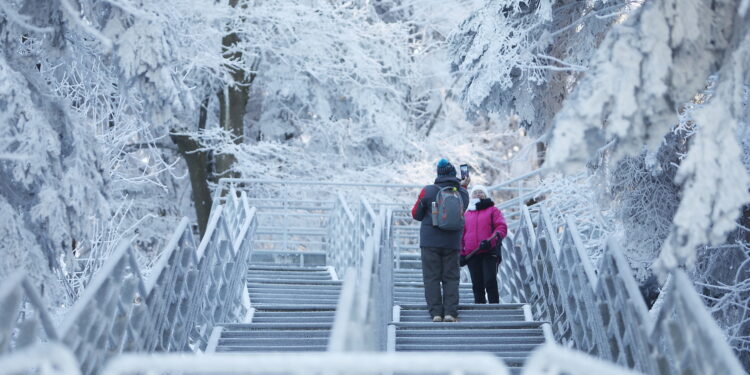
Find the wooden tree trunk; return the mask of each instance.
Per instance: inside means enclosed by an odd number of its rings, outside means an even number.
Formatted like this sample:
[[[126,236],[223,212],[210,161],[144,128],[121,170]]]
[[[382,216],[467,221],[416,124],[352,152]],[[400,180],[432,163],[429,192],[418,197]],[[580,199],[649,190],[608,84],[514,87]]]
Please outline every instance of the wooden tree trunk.
[[[234,69],[231,73],[234,83],[218,94],[220,107],[220,126],[231,134],[235,144],[242,144],[244,137],[244,119],[246,107],[249,99],[249,87],[253,77],[248,77],[246,71],[239,69]],[[237,159],[231,154],[220,154],[216,156],[215,169],[216,179],[224,177],[237,177],[236,173],[232,172],[232,168]],[[222,45],[225,58],[235,61],[240,61],[242,58],[242,53],[238,51],[230,52],[232,47],[240,41],[239,36],[235,33],[230,33],[222,38]],[[237,7],[239,0],[229,0],[230,6]]]
[[[187,165],[189,173],[192,193],[192,198],[196,213],[201,239],[205,234],[212,204],[212,195],[208,184],[209,178],[209,156],[207,151],[200,151],[201,145],[198,140],[188,135],[178,134],[172,132],[170,136],[173,142],[177,145],[179,154],[183,157]],[[202,104],[199,114],[198,129],[205,129],[207,114],[207,110],[209,103],[209,98],[206,98]]]
[[[188,135],[178,135],[172,134],[171,139],[178,147],[179,152],[184,159],[187,165],[189,173],[192,192],[192,196],[201,237],[205,234],[212,204],[211,192],[208,185],[208,156],[206,151],[197,151],[201,146],[197,140]]]

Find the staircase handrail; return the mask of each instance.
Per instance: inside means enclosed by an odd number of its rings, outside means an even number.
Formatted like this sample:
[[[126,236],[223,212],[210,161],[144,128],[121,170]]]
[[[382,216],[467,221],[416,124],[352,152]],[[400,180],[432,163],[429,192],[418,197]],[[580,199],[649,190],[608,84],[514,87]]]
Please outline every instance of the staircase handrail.
[[[358,259],[354,259],[359,255],[354,251],[355,243],[355,226],[356,222],[355,217],[342,194],[338,193],[332,212],[331,210],[328,226],[328,245],[326,249],[327,264],[333,267],[337,274],[343,277],[348,266],[358,263]]]
[[[385,318],[390,308],[387,294],[382,290],[390,287],[391,274],[388,267],[392,267],[392,258],[386,246],[389,228],[386,217],[390,210],[382,206],[377,215],[366,199],[361,198],[358,213],[355,217],[357,224],[356,229],[353,233],[354,240],[344,241],[355,245],[349,251],[356,254],[346,257],[350,262],[346,264],[339,264],[340,269],[346,267],[346,276],[340,297],[329,344],[329,351],[377,350],[385,345]]]
[[[362,352],[341,354],[333,352],[327,353],[213,353],[200,356],[184,356],[173,354],[164,354],[157,356],[138,354],[123,355],[111,361],[103,371],[103,375],[123,375],[155,373],[171,373],[232,374],[336,374],[425,374],[480,375],[509,375],[508,367],[490,353],[453,353],[437,352],[407,353],[388,353]]]
[[[528,207],[522,207],[523,214],[518,230],[504,240],[504,260],[499,273],[505,295],[510,295],[512,302],[532,303],[535,318],[550,321],[557,341],[612,362],[649,374],[711,373],[744,374],[741,366],[683,271],[675,270],[670,275],[675,281],[665,291],[667,298],[659,314],[655,319],[650,316],[619,244],[613,240],[609,241],[601,259],[597,274],[585,250],[573,220],[566,218],[564,223],[554,225],[544,205],[540,203],[534,221]]]
[[[208,230],[197,250],[188,219],[183,218],[172,235],[160,259],[147,280],[140,271],[131,240],[123,241],[94,277],[87,288],[65,316],[59,330],[52,325],[47,309],[28,280],[22,276],[13,277],[0,291],[4,324],[0,328],[0,344],[0,354],[10,355],[39,341],[59,342],[73,352],[81,366],[81,372],[85,375],[96,373],[108,358],[120,352],[154,351],[186,351],[205,346],[206,337],[216,323],[244,316],[241,296],[251,248],[249,239],[257,222],[254,208],[250,208],[244,193],[238,198],[236,194],[213,210]],[[31,316],[18,316],[22,310],[34,311]]]

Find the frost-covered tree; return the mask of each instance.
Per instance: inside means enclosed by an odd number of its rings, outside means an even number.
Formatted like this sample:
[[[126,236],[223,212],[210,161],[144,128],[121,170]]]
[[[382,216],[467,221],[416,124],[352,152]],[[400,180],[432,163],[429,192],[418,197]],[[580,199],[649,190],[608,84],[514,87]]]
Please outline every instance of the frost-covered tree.
[[[41,66],[35,52],[42,48],[63,54],[66,42],[63,36],[76,26],[65,1],[34,9],[34,18],[26,14],[32,4],[2,3],[0,23],[0,37],[3,47],[0,57],[0,150],[0,162],[0,205],[3,219],[0,228],[3,238],[0,248],[3,260],[0,264],[0,275],[5,276],[18,269],[27,270],[32,278],[43,286],[42,295],[56,305],[69,303],[74,291],[58,279],[64,272],[73,270],[72,253],[80,243],[89,239],[91,225],[99,220],[107,220],[110,211],[108,195],[109,177],[104,169],[101,144],[82,118],[70,110],[68,103],[58,98],[39,74]],[[33,38],[34,34],[44,35],[44,38]]]
[[[316,178],[340,180],[350,178],[362,179],[361,172],[380,180],[406,180],[402,172],[413,167],[434,173],[422,162],[432,163],[439,153],[455,154],[459,146],[469,143],[474,126],[464,119],[463,111],[445,97],[452,80],[446,61],[445,36],[450,28],[443,25],[460,21],[441,12],[430,18],[424,2],[406,2],[386,8],[384,3],[360,4],[319,1],[297,1],[281,2],[257,1],[248,3],[247,34],[240,35],[246,47],[261,56],[250,95],[245,129],[247,136],[243,144],[221,141],[222,135],[208,130],[201,136],[208,148],[234,154],[238,158],[237,169],[245,177]],[[448,133],[425,141],[428,121],[436,131],[451,129]],[[449,147],[438,150],[430,145],[447,137],[451,139]],[[414,36],[430,26],[429,38]],[[452,9],[465,2],[455,1],[441,6]],[[397,17],[391,17],[389,12],[399,12],[393,6],[405,11]],[[505,167],[487,163],[495,168]]]
[[[649,0],[641,2],[492,1],[465,22],[452,39],[456,51],[455,70],[463,73],[463,98],[470,111],[516,112],[536,134],[549,131],[548,167],[561,167],[569,172],[588,171],[596,179],[586,178],[587,184],[550,180],[546,184],[566,197],[550,197],[550,204],[572,211],[579,221],[596,223],[598,214],[613,225],[604,232],[621,232],[627,240],[627,255],[638,276],[646,277],[655,259],[662,270],[682,265],[692,267],[693,277],[735,348],[748,364],[747,266],[748,178],[748,61],[748,1]],[[577,196],[595,197],[599,204],[582,214]],[[592,189],[596,194],[569,194],[574,189]]]
[[[239,29],[240,14],[227,1],[200,5],[190,0],[145,3],[136,1],[41,1],[3,0],[0,4],[0,30],[3,40],[3,54],[8,66],[28,80],[35,101],[18,104],[19,111],[39,111],[46,114],[56,133],[48,133],[51,138],[65,140],[59,154],[69,159],[70,173],[101,175],[98,180],[90,177],[74,179],[75,186],[86,190],[93,183],[101,194],[82,194],[60,183],[64,177],[51,174],[40,176],[40,181],[55,187],[58,198],[69,207],[68,212],[58,208],[47,226],[26,229],[49,243],[46,256],[54,271],[64,272],[56,264],[63,261],[67,275],[90,274],[124,236],[138,235],[138,245],[144,250],[146,267],[183,211],[186,196],[190,191],[182,158],[190,165],[192,153],[179,142],[183,133],[197,129],[205,114],[201,105],[207,96],[215,96],[236,83],[231,73],[245,69],[244,61],[231,54],[232,43],[223,43],[223,38]],[[200,228],[204,228],[211,203],[196,199],[199,219]],[[47,200],[44,209],[54,208],[53,193],[38,194],[41,187],[32,187],[32,200],[43,197]],[[9,136],[7,154],[12,155],[19,146]],[[44,155],[45,143],[38,143],[34,155]],[[84,260],[77,267],[73,261],[73,251]],[[29,210],[15,206],[16,215],[25,215]],[[202,186],[209,197],[207,178],[202,178]],[[11,96],[11,104],[23,99],[23,95]],[[8,245],[18,252],[23,248],[14,243]],[[24,126],[23,131],[37,132],[32,126]],[[74,146],[93,154],[79,154]],[[71,238],[64,243],[59,238],[64,234]],[[59,111],[50,114],[48,107]],[[86,215],[72,214],[84,210]],[[7,160],[22,160],[8,156]]]
[[[692,116],[700,128],[692,138],[689,149],[676,174],[676,182],[684,186],[681,202],[674,219],[674,226],[661,254],[663,265],[669,268],[681,262],[693,263],[696,246],[703,244],[723,242],[727,233],[733,229],[739,210],[749,199],[747,188],[750,180],[742,161],[742,152],[736,135],[743,110],[740,93],[746,82],[748,31],[745,16],[739,13],[739,2],[728,1],[718,2],[710,8],[701,1],[656,1],[648,3],[622,26],[613,29],[597,52],[589,72],[557,117],[549,156],[552,164],[569,166],[586,161],[609,142],[613,161],[619,161],[624,155],[640,153],[645,147],[654,150],[678,121],[676,103],[685,103],[702,89],[710,74],[719,73],[714,96],[710,102],[695,110]]]
[[[533,134],[540,134],[546,130],[566,97],[588,65],[590,57],[609,28],[625,14],[637,2],[624,0],[603,1],[503,0],[485,2],[484,6],[465,20],[451,38],[453,68],[459,77],[457,90],[470,115],[480,115],[487,112],[515,114],[523,125]]]

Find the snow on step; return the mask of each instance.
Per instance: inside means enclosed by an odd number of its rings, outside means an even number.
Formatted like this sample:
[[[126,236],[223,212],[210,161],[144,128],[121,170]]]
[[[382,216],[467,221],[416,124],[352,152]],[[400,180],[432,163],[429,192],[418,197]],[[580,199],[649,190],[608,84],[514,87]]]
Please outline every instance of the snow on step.
[[[225,324],[216,351],[221,352],[243,352],[258,351],[271,352],[294,351],[326,351],[341,287],[341,282],[333,280],[327,268],[321,267],[293,267],[259,264],[250,266],[246,280],[251,304],[255,310],[251,324]]]
[[[478,351],[492,353],[500,358],[515,371],[522,366],[525,360],[535,348],[545,342],[545,338],[541,322],[527,321],[523,304],[473,304],[473,295],[470,284],[459,284],[459,322],[453,323],[442,322],[436,323],[432,322],[425,301],[421,269],[413,269],[397,269],[394,273],[394,304],[400,306],[398,320],[390,323],[395,329],[395,339],[390,350],[401,351]],[[420,260],[412,256],[408,260],[416,265]]]

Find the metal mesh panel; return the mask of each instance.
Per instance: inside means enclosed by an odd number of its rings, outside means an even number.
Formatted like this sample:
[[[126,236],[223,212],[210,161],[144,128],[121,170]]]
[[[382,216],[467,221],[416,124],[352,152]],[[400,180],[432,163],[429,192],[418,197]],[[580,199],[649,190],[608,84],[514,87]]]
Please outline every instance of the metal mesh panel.
[[[218,323],[236,320],[244,314],[241,295],[244,288],[244,279],[252,246],[250,239],[256,227],[255,210],[250,208],[244,193],[238,196],[234,192],[225,205],[219,206],[213,211],[207,232],[200,246],[196,248],[187,218],[179,224],[148,280],[139,271],[135,253],[129,241],[123,242],[97,273],[79,299],[67,314],[59,330],[53,326],[41,301],[28,281],[20,274],[7,281],[0,292],[0,353],[11,353],[40,341],[59,341],[73,353],[83,374],[91,374],[99,370],[109,358],[122,352],[141,351],[184,351],[204,346],[211,329]]]
[[[598,274],[592,265],[573,221],[567,218],[561,225],[554,226],[542,204],[533,216],[528,208],[523,208],[524,214],[517,232],[513,238],[504,240],[504,264],[499,273],[503,291],[514,302],[533,303],[535,316],[550,321],[556,339],[573,347],[606,360],[650,374],[698,374],[709,373],[744,374],[742,368],[697,294],[682,271],[674,271],[672,276],[676,281],[665,288],[669,298],[655,321],[648,313],[635,281],[618,245],[611,241],[604,250]]]

